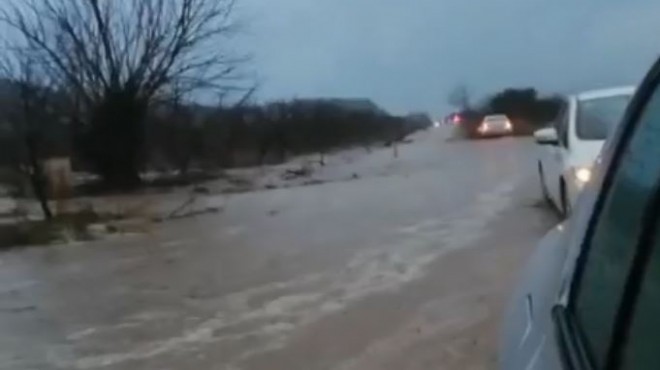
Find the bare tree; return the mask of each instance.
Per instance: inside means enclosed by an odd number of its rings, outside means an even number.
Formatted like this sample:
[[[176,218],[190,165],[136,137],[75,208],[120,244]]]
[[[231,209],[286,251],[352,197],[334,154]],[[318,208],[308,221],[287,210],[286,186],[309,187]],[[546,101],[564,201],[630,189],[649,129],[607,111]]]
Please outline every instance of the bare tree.
[[[469,108],[471,103],[470,100],[471,100],[470,93],[466,85],[458,85],[451,91],[448,97],[448,103],[452,106],[459,109],[465,109]]]
[[[62,89],[68,92],[78,115],[84,144],[82,152],[96,171],[111,185],[117,187],[132,186],[139,182],[139,170],[144,142],[144,122],[150,103],[175,86],[188,92],[204,89],[212,89],[226,93],[239,89],[243,77],[236,71],[247,58],[231,54],[227,42],[236,32],[237,26],[233,19],[234,0],[5,0],[11,4],[4,5],[1,19],[18,34],[7,37],[14,45],[30,49],[40,63],[62,82]]]
[[[35,196],[39,202],[45,219],[50,220],[53,216],[48,202],[47,183],[42,165],[44,146],[44,132],[46,123],[55,119],[55,94],[50,88],[53,82],[30,54],[24,51],[16,51],[12,57],[4,58],[0,63],[0,74],[9,91],[1,106],[2,115],[10,124],[18,143],[16,156],[17,160],[16,171],[26,176],[29,180]]]
[[[176,85],[174,85],[170,94],[164,105],[166,109],[164,126],[168,126],[170,134],[166,141],[165,149],[170,160],[178,170],[180,175],[185,176],[187,174],[195,152],[199,150],[198,144],[196,138],[195,120],[193,108],[187,103],[184,91]]]

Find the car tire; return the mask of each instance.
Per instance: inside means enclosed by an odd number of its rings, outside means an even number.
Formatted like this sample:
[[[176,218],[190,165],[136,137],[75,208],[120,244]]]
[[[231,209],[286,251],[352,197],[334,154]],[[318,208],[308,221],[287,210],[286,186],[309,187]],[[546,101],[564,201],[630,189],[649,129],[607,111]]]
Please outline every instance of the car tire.
[[[540,162],[538,164],[538,172],[540,185],[541,189],[542,197],[545,203],[551,206],[553,204],[552,203],[547,187],[545,183],[544,176],[543,168]]]
[[[564,181],[562,178],[560,185],[561,208],[560,212],[561,214],[564,218],[569,218],[571,211],[571,207],[570,202],[568,199],[568,195],[566,190],[566,186]]]

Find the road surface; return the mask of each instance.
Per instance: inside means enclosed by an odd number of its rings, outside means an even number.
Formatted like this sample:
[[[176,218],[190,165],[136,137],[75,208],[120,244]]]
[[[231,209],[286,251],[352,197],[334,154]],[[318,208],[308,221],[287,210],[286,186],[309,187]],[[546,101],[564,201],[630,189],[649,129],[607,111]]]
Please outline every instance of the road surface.
[[[530,139],[507,138],[474,142],[447,141],[445,131],[437,130],[417,135],[415,142],[400,147],[397,159],[390,149],[381,149],[329,166],[318,175],[325,180],[341,179],[320,184],[238,194],[226,198],[224,213],[164,223],[148,234],[84,244],[15,250],[0,254],[0,369],[173,369],[265,370],[488,369],[494,367],[500,318],[517,272],[537,241],[557,220],[553,213],[541,207],[535,178],[534,145]]]

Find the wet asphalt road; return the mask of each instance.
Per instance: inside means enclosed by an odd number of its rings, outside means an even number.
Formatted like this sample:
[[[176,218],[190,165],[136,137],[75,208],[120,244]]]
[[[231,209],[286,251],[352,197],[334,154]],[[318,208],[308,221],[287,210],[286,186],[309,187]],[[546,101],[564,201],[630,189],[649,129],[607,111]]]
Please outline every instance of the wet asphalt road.
[[[446,141],[446,132],[438,130],[418,135],[415,142],[401,147],[398,159],[387,149],[377,150],[333,170],[359,174],[359,179],[228,196],[224,213],[164,223],[147,234],[87,244],[10,251],[0,254],[0,369],[220,369],[224,370],[407,369],[489,369],[495,366],[499,320],[516,275],[538,239],[557,221],[554,213],[540,206],[535,172],[535,148],[531,139],[506,138],[474,142]]]

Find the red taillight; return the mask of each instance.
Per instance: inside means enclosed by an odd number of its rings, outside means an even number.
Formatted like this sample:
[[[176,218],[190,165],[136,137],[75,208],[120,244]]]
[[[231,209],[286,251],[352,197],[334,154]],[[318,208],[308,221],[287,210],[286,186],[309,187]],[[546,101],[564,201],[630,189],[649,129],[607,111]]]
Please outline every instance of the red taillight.
[[[461,116],[456,114],[455,116],[454,114],[452,121],[454,124],[458,124],[462,122]]]

